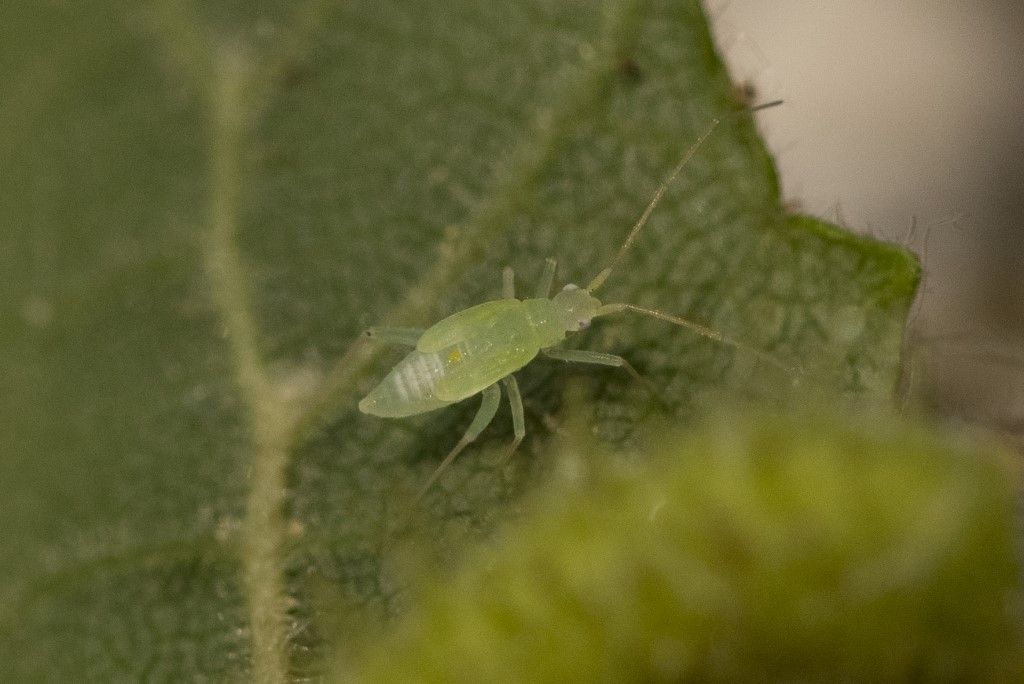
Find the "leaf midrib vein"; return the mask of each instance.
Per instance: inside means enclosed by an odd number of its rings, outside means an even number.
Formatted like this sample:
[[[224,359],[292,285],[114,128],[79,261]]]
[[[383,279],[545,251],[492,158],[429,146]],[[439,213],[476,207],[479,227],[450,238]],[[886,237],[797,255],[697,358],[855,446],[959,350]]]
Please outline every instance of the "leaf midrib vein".
[[[211,129],[209,231],[205,260],[214,304],[220,314],[236,380],[246,410],[253,450],[241,539],[242,580],[248,607],[252,645],[252,681],[274,683],[286,681],[288,671],[285,584],[281,566],[281,549],[284,532],[283,513],[287,451],[284,440],[290,425],[287,408],[279,398],[259,354],[257,326],[248,300],[246,270],[235,243],[238,226],[242,172],[240,166],[243,126],[247,115],[245,94],[249,80],[245,56],[237,48],[222,48],[215,53],[209,115]]]

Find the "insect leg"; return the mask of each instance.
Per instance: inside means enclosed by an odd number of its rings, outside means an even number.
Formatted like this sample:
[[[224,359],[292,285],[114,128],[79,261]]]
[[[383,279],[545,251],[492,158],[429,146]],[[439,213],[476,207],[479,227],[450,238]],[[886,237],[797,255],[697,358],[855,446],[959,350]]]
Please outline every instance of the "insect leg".
[[[642,376],[622,357],[611,354],[587,350],[575,350],[555,348],[547,348],[541,352],[550,358],[567,362],[591,364],[624,368],[637,379],[642,381]]]
[[[514,439],[508,451],[501,461],[502,463],[510,457],[515,451],[524,438],[526,433],[524,411],[520,392],[517,381],[514,376],[510,375],[502,379],[510,405],[514,432]]]
[[[659,404],[661,403],[660,397],[653,385],[645,378],[623,357],[611,354],[587,350],[575,350],[555,348],[548,348],[541,351],[545,356],[557,360],[574,363],[580,363],[624,368],[628,373],[650,393]]]
[[[434,471],[418,492],[413,502],[414,507],[424,495],[466,446],[475,440],[493,419],[500,404],[501,394],[498,384],[494,384],[482,390],[482,399],[480,407],[477,413],[466,432],[455,446]]]
[[[385,327],[370,327],[364,333],[366,338],[376,341],[387,343],[411,346],[415,346],[425,329],[417,328]]]
[[[536,295],[537,298],[550,298],[556,270],[557,264],[556,260],[552,258],[548,258],[545,262],[545,266],[538,284]]]
[[[515,284],[514,271],[511,267],[507,266],[503,268],[502,295],[504,299],[515,299]]]

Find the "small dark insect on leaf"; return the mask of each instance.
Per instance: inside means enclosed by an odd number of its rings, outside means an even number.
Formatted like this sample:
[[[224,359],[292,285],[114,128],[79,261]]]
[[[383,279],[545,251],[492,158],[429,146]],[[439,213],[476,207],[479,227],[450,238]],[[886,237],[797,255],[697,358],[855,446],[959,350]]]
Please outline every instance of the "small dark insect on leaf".
[[[743,108],[751,108],[759,97],[759,92],[755,83],[751,79],[747,79],[733,85],[731,94],[734,101]]]

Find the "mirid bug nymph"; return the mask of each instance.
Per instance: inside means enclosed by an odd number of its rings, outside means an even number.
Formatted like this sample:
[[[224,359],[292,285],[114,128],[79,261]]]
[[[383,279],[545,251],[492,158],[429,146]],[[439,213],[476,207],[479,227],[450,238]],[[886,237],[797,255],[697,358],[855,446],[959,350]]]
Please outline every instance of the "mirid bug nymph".
[[[681,326],[718,342],[739,348],[781,366],[772,356],[725,337],[710,328],[670,314],[626,303],[604,304],[594,296],[635,241],[668,186],[720,122],[715,118],[702,135],[694,142],[656,192],[608,266],[599,272],[584,289],[570,283],[551,297],[556,268],[556,260],[548,258],[534,298],[516,299],[513,270],[507,266],[503,272],[502,299],[485,302],[454,314],[424,330],[411,328],[370,328],[365,334],[370,338],[414,347],[358,405],[361,412],[379,417],[398,418],[428,412],[482,393],[482,403],[466,432],[420,489],[414,501],[418,501],[463,449],[476,439],[492,420],[500,404],[501,392],[499,385],[504,386],[511,408],[515,436],[508,453],[513,452],[526,435],[522,399],[513,373],[541,354],[556,360],[626,368],[636,379],[641,377],[625,359],[616,355],[593,351],[562,349],[557,346],[570,334],[588,327],[592,319],[629,310]],[[746,111],[754,111],[778,104],[773,102]]]

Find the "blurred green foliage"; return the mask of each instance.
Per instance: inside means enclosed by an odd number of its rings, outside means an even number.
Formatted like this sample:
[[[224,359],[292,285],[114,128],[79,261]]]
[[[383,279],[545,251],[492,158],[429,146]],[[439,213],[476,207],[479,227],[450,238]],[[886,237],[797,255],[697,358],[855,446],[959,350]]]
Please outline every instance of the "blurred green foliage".
[[[390,636],[374,646],[369,661],[353,678],[348,662],[339,666],[338,680],[420,682],[522,681],[526,682],[833,681],[1020,681],[1024,674],[1019,571],[1013,515],[1015,491],[1011,456],[989,444],[926,431],[883,416],[831,419],[820,416],[794,419],[776,416],[722,418],[693,433],[658,436],[642,466],[623,467],[595,457],[585,439],[567,438],[563,458],[596,465],[574,492],[563,482],[541,491],[538,509],[519,525],[505,529],[495,547],[476,553],[461,573],[438,583]]]

